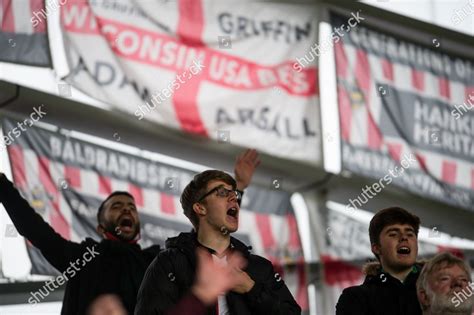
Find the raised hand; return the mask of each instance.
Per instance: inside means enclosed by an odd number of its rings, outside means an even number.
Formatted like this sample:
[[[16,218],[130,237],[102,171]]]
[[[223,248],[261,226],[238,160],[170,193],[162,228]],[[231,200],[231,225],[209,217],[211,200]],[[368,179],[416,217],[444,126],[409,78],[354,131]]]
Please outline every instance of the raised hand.
[[[254,149],[247,149],[236,158],[235,166],[234,171],[237,184],[237,189],[242,191],[249,186],[253,175],[260,162],[259,156],[258,152]]]

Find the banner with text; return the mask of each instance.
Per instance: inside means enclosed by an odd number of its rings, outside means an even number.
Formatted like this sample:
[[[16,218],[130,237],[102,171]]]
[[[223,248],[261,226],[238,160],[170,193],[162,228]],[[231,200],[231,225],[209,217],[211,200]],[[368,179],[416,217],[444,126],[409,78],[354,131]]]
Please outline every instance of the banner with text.
[[[297,72],[293,67],[296,58],[301,57],[316,40],[317,26],[315,8],[310,5],[275,3],[197,1],[131,1],[127,0],[97,1],[71,0],[61,8],[61,19],[69,65],[72,70],[67,79],[69,83],[91,96],[133,115],[139,120],[149,120],[175,129],[242,146],[252,143],[259,150],[277,156],[316,164],[320,164],[320,131],[316,60]]]
[[[354,200],[352,207],[362,207],[369,198],[391,183],[416,194],[462,208],[474,210],[474,111],[470,110],[474,105],[474,61],[445,53],[438,40],[434,39],[432,47],[427,47],[377,31],[360,24],[345,36],[335,40],[335,52],[342,147],[343,169],[378,180],[376,184],[366,187],[366,196]],[[334,15],[331,20],[334,28],[344,22],[342,17]]]

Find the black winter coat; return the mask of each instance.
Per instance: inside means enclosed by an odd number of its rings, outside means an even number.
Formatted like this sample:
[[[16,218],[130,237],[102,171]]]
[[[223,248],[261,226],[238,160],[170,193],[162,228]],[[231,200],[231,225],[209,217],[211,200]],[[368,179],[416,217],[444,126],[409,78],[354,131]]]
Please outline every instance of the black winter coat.
[[[90,238],[80,243],[71,242],[62,237],[52,229],[18,192],[8,179],[3,174],[0,178],[0,199],[19,233],[30,241],[61,274],[62,280],[58,280],[55,285],[49,284],[49,287],[53,290],[65,281],[66,285],[61,314],[65,315],[86,314],[87,309],[93,300],[101,294],[110,293],[118,295],[128,312],[132,315],[136,302],[136,296],[143,277],[147,268],[160,250],[158,244],[143,250],[139,245],[103,239],[100,243]],[[34,292],[29,299],[29,302],[35,304],[42,301],[42,296],[51,294],[49,290],[45,287],[38,292]]]
[[[161,252],[151,264],[146,273],[138,294],[135,315],[162,315],[174,308],[182,299],[190,296],[189,292],[194,281],[196,264],[196,248],[200,246],[197,240],[196,233],[182,233],[178,236],[167,240],[167,250]],[[255,282],[254,286],[247,294],[239,294],[231,291],[227,293],[226,298],[229,309],[230,315],[264,314],[273,315],[279,314],[284,315],[301,314],[301,310],[288,289],[284,282],[274,270],[271,262],[262,257],[250,253],[248,247],[238,240],[231,237],[231,249],[239,251],[247,261],[247,266],[244,270]],[[215,315],[216,311],[215,306],[207,309],[206,314]],[[194,311],[188,314],[199,314]]]
[[[370,263],[365,266],[366,279],[362,285],[350,287],[343,290],[336,306],[336,315],[421,315],[422,312],[417,299],[416,288],[416,282],[422,267],[418,263],[407,277],[403,283],[389,274],[382,272],[381,267],[379,263]]]

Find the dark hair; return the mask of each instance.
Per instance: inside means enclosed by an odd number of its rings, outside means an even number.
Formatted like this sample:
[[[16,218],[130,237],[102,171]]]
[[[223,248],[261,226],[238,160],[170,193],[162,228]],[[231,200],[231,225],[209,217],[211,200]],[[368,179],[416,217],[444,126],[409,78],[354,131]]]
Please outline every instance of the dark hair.
[[[380,235],[385,226],[396,224],[407,224],[412,226],[416,235],[418,235],[420,225],[420,221],[419,217],[415,215],[400,207],[390,207],[378,211],[370,221],[369,230],[370,244],[379,244],[380,240]]]
[[[208,183],[215,180],[220,180],[232,186],[233,189],[236,189],[236,182],[233,177],[226,173],[222,171],[216,170],[207,170],[194,176],[193,180],[185,187],[181,195],[180,200],[184,213],[188,218],[191,222],[196,230],[198,229],[199,222],[198,218],[196,214],[193,210],[193,205],[208,191],[206,191]]]
[[[98,209],[97,216],[97,220],[99,224],[101,220],[101,214],[104,209],[105,203],[110,199],[115,196],[120,195],[124,195],[129,197],[133,199],[134,201],[134,197],[129,193],[125,191],[114,191],[101,203]]]

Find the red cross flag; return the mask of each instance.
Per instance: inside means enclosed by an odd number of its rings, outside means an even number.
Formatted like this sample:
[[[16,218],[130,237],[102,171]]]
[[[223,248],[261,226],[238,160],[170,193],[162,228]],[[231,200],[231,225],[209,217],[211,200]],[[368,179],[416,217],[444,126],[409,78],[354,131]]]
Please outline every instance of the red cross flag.
[[[137,120],[150,120],[166,126],[220,141],[245,146],[250,143],[261,151],[281,157],[318,164],[320,160],[319,121],[317,70],[315,62],[298,72],[293,68],[294,60],[306,53],[307,48],[316,40],[316,12],[308,5],[296,5],[277,3],[251,3],[207,1],[113,1],[78,1],[70,0],[61,9],[61,17],[71,74],[67,78],[69,83],[93,97],[108,103],[120,110],[133,114]]]

